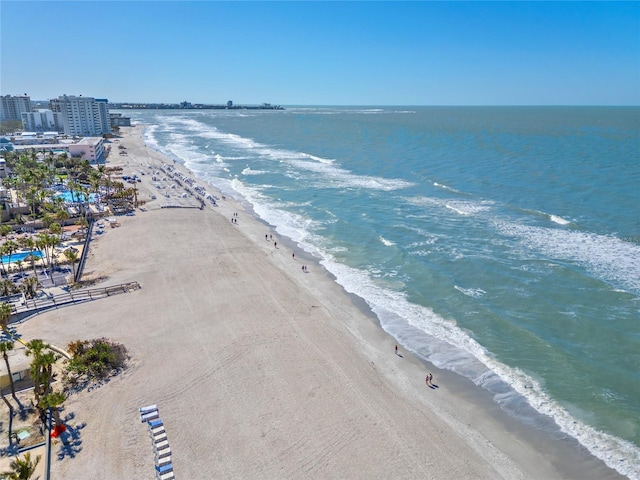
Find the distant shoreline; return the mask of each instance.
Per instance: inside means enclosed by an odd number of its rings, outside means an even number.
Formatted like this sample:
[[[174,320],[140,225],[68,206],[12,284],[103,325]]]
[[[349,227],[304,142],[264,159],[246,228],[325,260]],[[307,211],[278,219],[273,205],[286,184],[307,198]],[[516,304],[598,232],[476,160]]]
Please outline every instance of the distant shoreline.
[[[150,103],[121,102],[119,103],[109,103],[109,109],[133,110],[146,109],[167,109],[190,110],[208,110],[212,109],[219,110],[286,110],[278,105],[273,105],[266,103],[258,105],[244,105],[222,104],[191,104],[184,102],[180,104]]]

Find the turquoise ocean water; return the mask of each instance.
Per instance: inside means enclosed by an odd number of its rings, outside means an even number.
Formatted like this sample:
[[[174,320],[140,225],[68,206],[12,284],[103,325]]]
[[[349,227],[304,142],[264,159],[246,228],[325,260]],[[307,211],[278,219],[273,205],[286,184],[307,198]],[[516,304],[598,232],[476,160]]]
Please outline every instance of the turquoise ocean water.
[[[319,259],[345,289],[363,298],[380,320],[381,326],[408,350],[442,368],[459,373],[492,393],[496,403],[519,421],[574,438],[611,467],[636,480],[640,471],[640,108],[608,107],[291,107],[284,111],[128,111],[135,123],[147,123],[146,143],[193,170],[201,179],[251,205],[257,215]]]

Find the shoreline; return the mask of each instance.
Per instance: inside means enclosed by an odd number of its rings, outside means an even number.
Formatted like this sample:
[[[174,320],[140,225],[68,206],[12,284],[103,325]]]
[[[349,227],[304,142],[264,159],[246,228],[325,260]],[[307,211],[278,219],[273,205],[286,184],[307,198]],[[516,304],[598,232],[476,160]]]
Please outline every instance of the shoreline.
[[[243,208],[242,202],[229,197],[217,208],[160,210],[158,199],[150,202],[132,218],[123,217],[122,228],[111,231],[91,244],[85,275],[107,275],[109,283],[140,280],[142,291],[43,314],[18,327],[26,339],[38,336],[61,346],[77,338],[107,337],[123,343],[132,355],[132,367],[95,392],[84,392],[69,398],[67,410],[77,412],[77,422],[86,421],[84,448],[73,460],[55,461],[53,470],[63,478],[74,478],[80,466],[104,465],[95,478],[123,477],[138,478],[153,471],[152,454],[144,428],[137,422],[133,409],[144,404],[158,403],[174,453],[176,476],[183,478],[208,478],[212,475],[251,478],[382,478],[394,473],[410,478],[623,478],[579,446],[519,423],[500,410],[489,393],[455,373],[439,370],[402,348],[400,358],[392,353],[395,340],[380,327],[379,321],[363,299],[344,290],[318,260],[278,234],[278,250],[263,235],[276,230]],[[110,161],[131,170],[149,161],[171,163],[170,159],[143,144],[142,127],[129,128],[121,140],[130,150],[131,156]],[[434,372],[438,390],[424,389],[424,370]],[[309,274],[301,274],[299,261],[290,259],[292,250],[312,266]],[[174,251],[186,256],[183,244],[195,251],[183,261],[167,257]],[[146,174],[139,188],[153,194]],[[191,416],[201,411],[216,413],[214,418]],[[122,330],[119,318],[136,318]],[[183,164],[174,167],[197,179]],[[240,224],[228,221],[237,210]],[[201,443],[219,452],[208,454]],[[127,407],[114,412],[119,400]],[[198,430],[199,442],[189,435]]]

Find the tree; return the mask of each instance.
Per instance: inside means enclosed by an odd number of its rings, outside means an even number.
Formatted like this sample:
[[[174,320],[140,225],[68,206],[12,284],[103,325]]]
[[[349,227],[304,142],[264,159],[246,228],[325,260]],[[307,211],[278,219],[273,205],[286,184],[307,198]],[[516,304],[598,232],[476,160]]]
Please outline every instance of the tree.
[[[7,272],[6,271],[4,264],[4,258],[6,251],[5,245],[4,243],[0,245],[0,264],[1,272],[2,276],[5,276]]]
[[[86,238],[87,231],[89,224],[88,220],[84,217],[78,217],[78,218],[75,223],[83,230],[81,232],[79,229],[79,233],[83,233],[83,234]]]
[[[64,251],[64,255],[67,259],[72,265],[73,276],[75,280],[75,263],[77,262],[78,258],[78,254],[77,250],[70,248]]]
[[[27,355],[33,356],[30,371],[31,378],[34,383],[34,394],[36,406],[40,413],[41,418],[45,417],[46,404],[41,400],[52,392],[52,383],[55,378],[53,371],[53,366],[60,357],[53,352],[48,345],[40,339],[34,339],[26,344],[27,348]]]
[[[35,276],[36,272],[35,263],[36,258],[33,254],[33,252],[36,247],[36,241],[30,236],[25,238],[20,241],[23,247],[29,249],[30,253],[25,259],[30,259],[31,265]]]
[[[32,477],[41,458],[40,454],[32,461],[30,452],[26,452],[22,458],[16,457],[10,464],[11,471],[5,472],[2,474],[6,476],[7,480],[28,480]]]
[[[5,120],[0,123],[0,133],[2,134],[13,133],[18,131],[22,131],[23,126],[21,120]]]
[[[18,288],[15,284],[11,279],[2,279],[4,280],[0,280],[0,296],[8,296],[13,294],[17,292]]]
[[[10,443],[12,438],[11,432],[12,428],[12,421],[14,414],[14,408],[13,406],[5,396],[1,389],[0,390],[0,396],[2,400],[7,406],[9,410],[9,437]]]
[[[10,382],[10,386],[13,399],[20,405],[20,402],[16,395],[14,382],[10,366],[8,352],[13,350],[15,345],[13,341],[9,340],[0,341],[0,352],[1,352],[6,365],[9,378]]]
[[[4,333],[7,329],[7,327],[12,314],[12,307],[9,303],[3,302],[0,305],[0,327]],[[16,398],[14,385],[9,363],[7,352],[13,348],[13,342],[6,342],[0,342],[0,351],[2,351],[5,360],[10,381],[12,394],[14,398]],[[9,409],[10,421],[10,431],[11,429],[11,420],[13,417],[14,411],[13,407],[0,390],[0,394],[3,400]]]
[[[29,277],[24,280],[21,285],[20,288],[26,298],[30,299],[35,297],[38,289],[40,286],[37,275],[33,277]]]
[[[12,240],[8,240],[2,245],[3,249],[3,253],[4,251],[8,256],[8,262],[7,260],[8,267],[9,272],[11,268],[11,258],[13,254],[14,253],[18,250],[19,246],[16,242]]]
[[[3,237],[5,237],[10,234],[13,230],[11,226],[9,225],[3,224],[5,225],[0,225],[0,235]]]
[[[55,426],[63,425],[63,423],[60,417],[60,408],[66,400],[66,396],[64,392],[60,391],[53,391],[48,394],[42,397],[41,401],[43,408],[50,408],[52,412],[54,418]]]
[[[7,331],[9,321],[13,313],[13,309],[11,304],[6,302],[0,302],[0,329],[3,331]]]
[[[53,272],[53,267],[54,251],[55,247],[60,244],[60,240],[57,236],[45,233],[38,233],[36,237],[36,245],[45,255],[46,264],[49,266],[50,274],[54,273]]]

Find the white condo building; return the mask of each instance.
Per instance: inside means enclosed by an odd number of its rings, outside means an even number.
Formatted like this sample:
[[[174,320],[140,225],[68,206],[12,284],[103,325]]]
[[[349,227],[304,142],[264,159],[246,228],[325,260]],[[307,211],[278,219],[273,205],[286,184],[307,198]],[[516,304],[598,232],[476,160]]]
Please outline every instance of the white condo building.
[[[66,135],[81,136],[98,136],[109,133],[111,131],[108,108],[108,100],[104,99],[97,99],[90,97],[62,95],[55,99],[50,99],[50,109],[60,114],[60,119],[63,131]]]
[[[24,131],[37,132],[53,131],[58,132],[63,132],[63,126],[60,120],[61,114],[47,109],[39,109],[33,112],[28,112],[22,113],[22,122]]]
[[[0,97],[0,121],[6,121],[15,120],[22,121],[21,113],[31,111],[31,101],[29,96],[25,94],[25,95],[12,96],[8,95]]]

